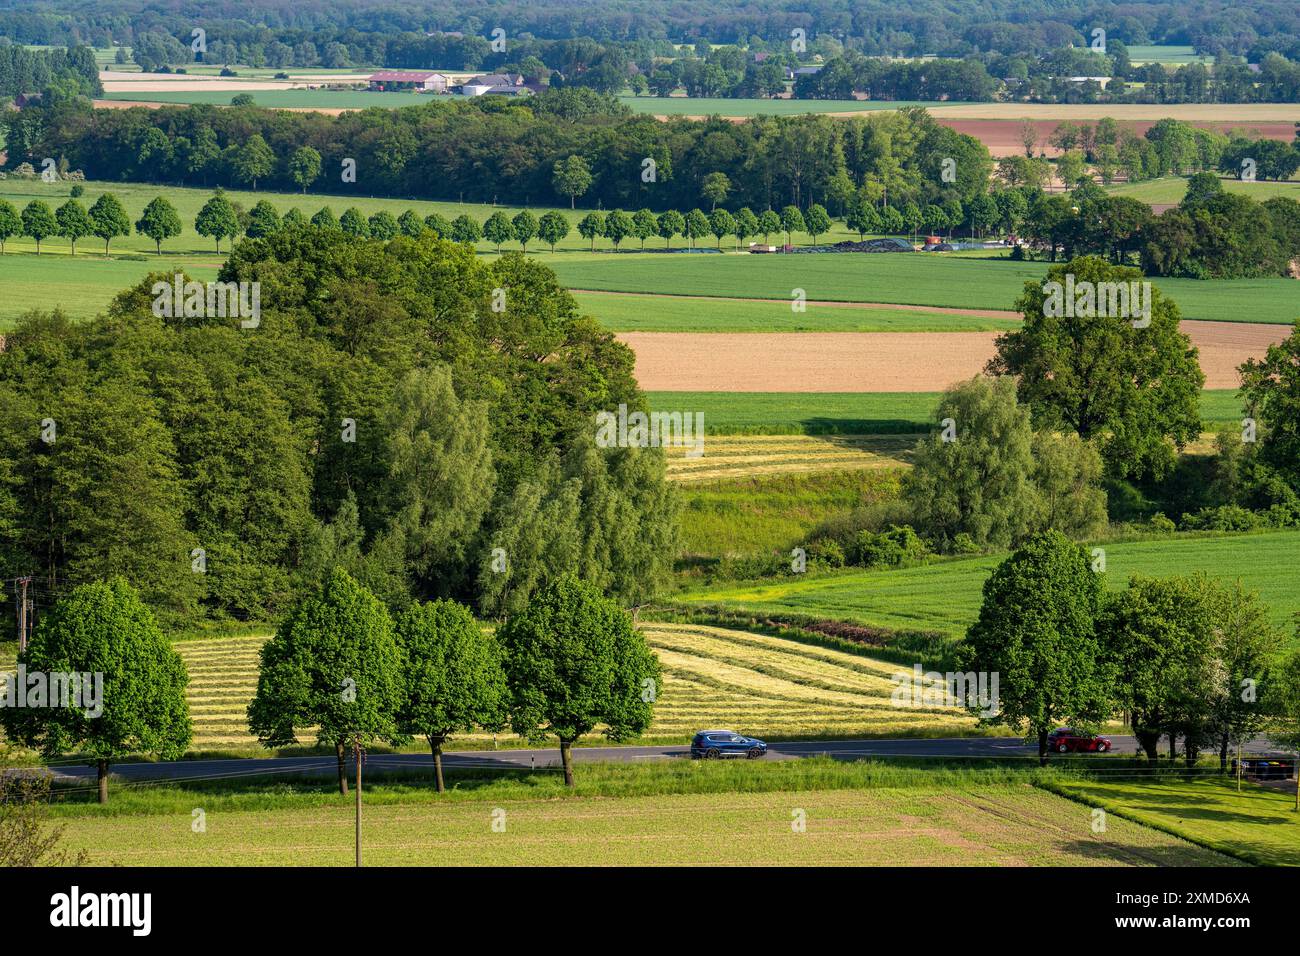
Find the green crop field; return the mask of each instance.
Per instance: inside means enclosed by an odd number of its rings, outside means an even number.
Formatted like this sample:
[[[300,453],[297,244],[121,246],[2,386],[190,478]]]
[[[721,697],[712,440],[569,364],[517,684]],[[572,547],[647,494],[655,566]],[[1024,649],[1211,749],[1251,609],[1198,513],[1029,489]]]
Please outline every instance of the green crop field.
[[[1117,817],[1123,817],[1260,865],[1300,865],[1300,813],[1295,812],[1294,794],[1245,783],[1239,794],[1235,782],[1216,777],[1186,778],[1171,776],[1147,779],[1118,776],[1114,779],[1101,778],[1059,779],[1045,784],[1049,789],[1107,811],[1109,825]]]
[[[625,796],[619,799],[548,792],[528,798],[498,796],[490,785],[473,800],[432,799],[429,794],[387,794],[382,786],[370,788],[362,825],[367,865],[533,865],[537,866],[710,865],[1222,866],[1234,861],[1159,831],[1116,818],[1102,835],[1091,833],[1091,814],[1077,803],[1027,784],[951,787],[919,784],[901,788],[875,787]],[[323,795],[292,801],[277,809],[218,809],[201,793],[191,793],[183,808],[123,814],[80,804],[64,816],[66,846],[87,851],[91,865],[209,866],[213,865],[348,866],[353,861],[354,815],[350,800]],[[674,773],[702,777],[735,773],[727,764],[687,763]],[[205,808],[205,832],[191,831],[193,805]],[[755,775],[779,777],[787,771],[778,764],[769,764]],[[701,832],[730,834],[726,840],[700,840]],[[598,774],[603,768],[582,766],[577,779]]]
[[[373,92],[361,89],[302,89],[287,88],[273,90],[251,89],[242,94],[240,90],[213,90],[195,89],[156,91],[120,91],[108,92],[101,98],[112,101],[149,103],[229,105],[233,97],[240,95],[250,95],[257,106],[276,108],[293,108],[311,110],[363,109],[376,107],[390,108],[425,105],[436,99],[433,95],[408,92]],[[449,95],[438,99],[462,100],[466,97]]]
[[[874,100],[820,100],[659,97],[625,95],[618,98],[637,113],[670,116],[694,116],[713,115],[733,117],[859,112],[902,109],[909,106],[934,107],[935,102]],[[954,102],[943,105],[965,105]]]
[[[1132,45],[1127,48],[1131,62],[1136,64],[1155,63],[1178,65],[1200,61],[1211,62],[1212,58],[1196,55],[1194,47],[1181,45]]]
[[[856,469],[737,477],[680,484],[679,497],[682,503],[681,553],[686,556],[720,557],[730,555],[751,555],[776,551],[787,552],[822,521],[866,504],[897,496],[901,471],[885,469]]]
[[[978,615],[983,582],[1005,555],[943,561],[911,568],[883,571],[850,571],[832,575],[783,579],[765,584],[731,585],[691,591],[675,599],[680,604],[717,606],[746,613],[796,613],[899,629],[928,630],[959,637]],[[1300,531],[1278,531],[1259,534],[1177,537],[1105,544],[1108,587],[1122,589],[1131,575],[1164,576],[1191,574],[1200,571],[1225,579],[1239,578],[1245,586],[1258,591],[1275,624],[1290,634],[1295,627],[1291,617],[1300,611],[1300,576],[1295,575],[1295,557],[1300,551]]]
[[[649,392],[648,397],[651,409],[702,412],[707,433],[732,436],[747,434],[876,434],[919,433],[933,425],[939,393],[793,393],[771,392]],[[1240,401],[1233,390],[1204,390],[1201,395],[1201,414],[1206,423],[1213,425],[1237,421],[1242,414]],[[714,447],[706,440],[705,457],[709,457]]]
[[[808,300],[887,303],[997,310],[1010,310],[1027,281],[1041,281],[1047,267],[1045,263],[900,253],[874,254],[679,256],[630,255],[557,257],[553,266],[562,283],[574,289],[791,301],[792,289],[803,288]],[[1300,314],[1294,279],[1276,278],[1228,280],[1158,279],[1153,284],[1178,304],[1184,318],[1292,324]]]
[[[575,297],[583,312],[598,318],[604,327],[613,331],[687,331],[742,332],[832,331],[843,332],[918,332],[1001,331],[1019,326],[1019,319],[975,316],[910,309],[862,308],[852,306],[807,304],[805,312],[795,314],[787,303],[758,301],[750,299],[696,299],[681,297],[627,295],[616,293],[577,293]]]
[[[1107,191],[1114,195],[1126,196],[1153,204],[1177,204],[1183,200],[1188,180],[1182,177],[1163,177],[1155,179],[1109,186]],[[1238,179],[1226,178],[1220,180],[1226,191],[1246,195],[1261,202],[1277,195],[1300,200],[1300,181],[1291,180],[1282,182],[1268,181],[1245,182]]]

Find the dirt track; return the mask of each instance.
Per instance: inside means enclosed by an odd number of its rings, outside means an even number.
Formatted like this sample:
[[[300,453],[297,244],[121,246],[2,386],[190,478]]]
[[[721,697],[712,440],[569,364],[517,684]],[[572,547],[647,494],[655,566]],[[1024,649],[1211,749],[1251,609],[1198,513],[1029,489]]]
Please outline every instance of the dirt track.
[[[633,332],[617,336],[636,352],[637,376],[642,388],[655,391],[936,392],[979,373],[994,352],[995,332],[913,333],[667,333]],[[1185,321],[1182,328],[1198,347],[1208,389],[1230,389],[1239,386],[1236,369],[1247,357],[1261,357],[1268,345],[1282,340],[1290,329],[1281,325]]]

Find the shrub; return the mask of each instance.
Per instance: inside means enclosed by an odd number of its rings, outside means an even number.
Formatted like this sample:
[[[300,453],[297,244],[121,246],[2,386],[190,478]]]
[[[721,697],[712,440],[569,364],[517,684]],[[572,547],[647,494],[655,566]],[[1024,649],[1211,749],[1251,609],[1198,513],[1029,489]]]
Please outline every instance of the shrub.
[[[1236,505],[1223,505],[1212,508],[1204,508],[1193,514],[1183,514],[1181,524],[1184,530],[1224,531],[1231,532],[1247,531],[1269,526],[1268,516]]]
[[[80,183],[76,183],[71,187],[70,196],[73,198],[78,198],[84,195],[85,190],[83,185]]]
[[[1148,529],[1154,533],[1165,534],[1173,533],[1176,529],[1176,523],[1161,512],[1156,512],[1148,521]]]
[[[886,531],[876,533],[865,531],[859,533],[848,555],[852,563],[868,568],[897,567],[924,557],[929,552],[924,543],[911,527],[893,525]]]
[[[846,562],[846,555],[844,550],[836,540],[830,538],[813,541],[807,547],[807,556],[810,561],[829,568],[842,568]]]

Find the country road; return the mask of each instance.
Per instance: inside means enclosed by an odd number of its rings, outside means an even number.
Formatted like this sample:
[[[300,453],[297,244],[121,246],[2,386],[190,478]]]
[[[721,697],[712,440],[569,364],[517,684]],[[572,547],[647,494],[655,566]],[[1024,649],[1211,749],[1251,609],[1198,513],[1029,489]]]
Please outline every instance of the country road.
[[[966,758],[1013,758],[1036,759],[1036,749],[1013,737],[972,737],[968,738],[906,738],[772,743],[767,758],[782,760],[824,755],[845,761],[873,757]],[[111,765],[111,774],[127,781],[166,780],[221,780],[275,775],[332,776],[338,767],[333,755],[297,757],[247,758],[118,763]],[[444,769],[514,770],[559,768],[558,748],[450,752],[444,753]],[[572,753],[576,762],[625,762],[688,759],[689,749],[686,745],[575,747]],[[433,765],[429,753],[368,754],[364,764],[365,771],[429,773]],[[92,765],[67,764],[57,767],[59,777],[76,780],[92,780],[96,772]],[[1114,754],[1134,754],[1137,745],[1133,736],[1111,735]],[[1268,742],[1260,737],[1244,747],[1246,753],[1269,752]]]

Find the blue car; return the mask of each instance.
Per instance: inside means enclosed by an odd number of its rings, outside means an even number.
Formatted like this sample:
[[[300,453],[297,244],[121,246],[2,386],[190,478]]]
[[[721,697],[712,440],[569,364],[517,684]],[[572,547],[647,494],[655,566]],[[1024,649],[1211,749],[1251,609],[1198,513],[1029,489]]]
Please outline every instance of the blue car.
[[[716,759],[728,757],[744,757],[748,759],[757,759],[767,754],[767,744],[759,739],[744,736],[729,730],[707,730],[697,733],[693,738],[690,751],[692,759]]]

